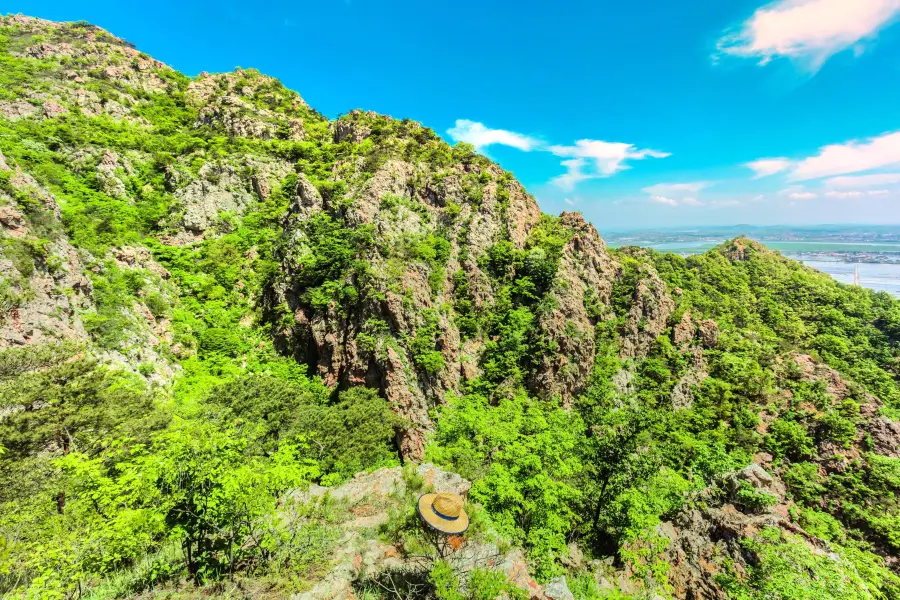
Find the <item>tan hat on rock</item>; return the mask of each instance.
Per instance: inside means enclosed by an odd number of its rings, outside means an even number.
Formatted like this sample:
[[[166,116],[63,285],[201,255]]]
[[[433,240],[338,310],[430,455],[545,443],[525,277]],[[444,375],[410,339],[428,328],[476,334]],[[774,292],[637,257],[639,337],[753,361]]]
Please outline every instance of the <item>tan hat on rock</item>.
[[[453,535],[464,533],[469,527],[469,518],[464,509],[464,500],[461,496],[451,493],[430,493],[420,496],[418,503],[418,511],[427,524],[432,528],[442,533]]]

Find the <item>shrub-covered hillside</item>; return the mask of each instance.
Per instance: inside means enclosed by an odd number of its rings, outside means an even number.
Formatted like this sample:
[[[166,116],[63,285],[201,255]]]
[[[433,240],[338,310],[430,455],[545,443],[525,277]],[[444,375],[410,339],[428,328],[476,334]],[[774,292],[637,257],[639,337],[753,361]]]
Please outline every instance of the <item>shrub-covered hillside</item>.
[[[900,599],[900,387],[898,381],[900,303],[886,295],[841,284],[742,237],[690,259],[636,248],[610,250],[580,214],[545,215],[513,176],[464,144],[451,147],[420,124],[356,110],[331,122],[274,79],[250,70],[188,78],[95,26],[10,16],[0,20],[0,593],[11,598],[385,598]],[[412,510],[418,494],[430,488],[466,492],[473,526],[440,561]]]

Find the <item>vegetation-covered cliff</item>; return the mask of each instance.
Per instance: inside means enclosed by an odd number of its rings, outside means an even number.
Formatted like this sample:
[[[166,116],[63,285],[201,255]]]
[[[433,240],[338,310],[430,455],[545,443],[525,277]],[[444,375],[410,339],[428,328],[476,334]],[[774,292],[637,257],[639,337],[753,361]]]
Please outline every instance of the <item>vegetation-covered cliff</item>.
[[[545,215],[513,176],[463,144],[451,147],[420,124],[356,110],[331,122],[275,80],[250,69],[189,79],[94,26],[10,16],[0,19],[0,565],[0,592],[12,598],[294,597],[581,598],[900,598],[900,385],[900,303],[886,295],[840,284],[742,237],[690,259],[636,248],[610,250],[580,214]],[[473,525],[449,562],[430,557],[412,508],[418,491],[431,486],[467,492]]]

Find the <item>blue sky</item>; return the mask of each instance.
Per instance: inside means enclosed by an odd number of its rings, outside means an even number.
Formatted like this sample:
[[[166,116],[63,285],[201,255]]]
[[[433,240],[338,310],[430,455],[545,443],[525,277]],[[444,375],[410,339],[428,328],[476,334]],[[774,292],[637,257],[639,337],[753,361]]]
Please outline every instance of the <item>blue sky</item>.
[[[140,49],[190,75],[251,66],[280,79],[329,117],[358,107],[421,121],[449,140],[468,140],[515,174],[538,199],[544,211],[580,210],[600,229],[718,224],[900,223],[900,0],[698,0],[572,1],[564,2],[461,0],[450,2],[338,0],[251,3],[223,0],[215,3],[162,0],[129,9],[119,0],[0,0],[0,12],[27,14],[57,20],[88,20],[136,44]]]

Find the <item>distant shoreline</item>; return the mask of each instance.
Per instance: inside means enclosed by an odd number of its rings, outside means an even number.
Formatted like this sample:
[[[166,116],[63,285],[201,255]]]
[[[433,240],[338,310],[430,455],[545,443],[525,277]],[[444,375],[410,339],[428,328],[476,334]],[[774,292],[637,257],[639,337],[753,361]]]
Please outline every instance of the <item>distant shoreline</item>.
[[[900,227],[882,227],[864,228],[846,228],[843,234],[836,232],[824,236],[821,230],[816,231],[813,239],[796,239],[803,236],[798,228],[792,228],[777,239],[770,230],[766,235],[747,235],[771,249],[829,275],[841,283],[852,284],[854,267],[859,267],[860,285],[874,290],[887,292],[900,299]],[[704,253],[734,237],[722,235],[723,231],[719,228],[714,231],[690,231],[674,236],[671,230],[667,232],[655,231],[634,232],[626,236],[607,236],[608,247],[638,246],[685,256]]]

